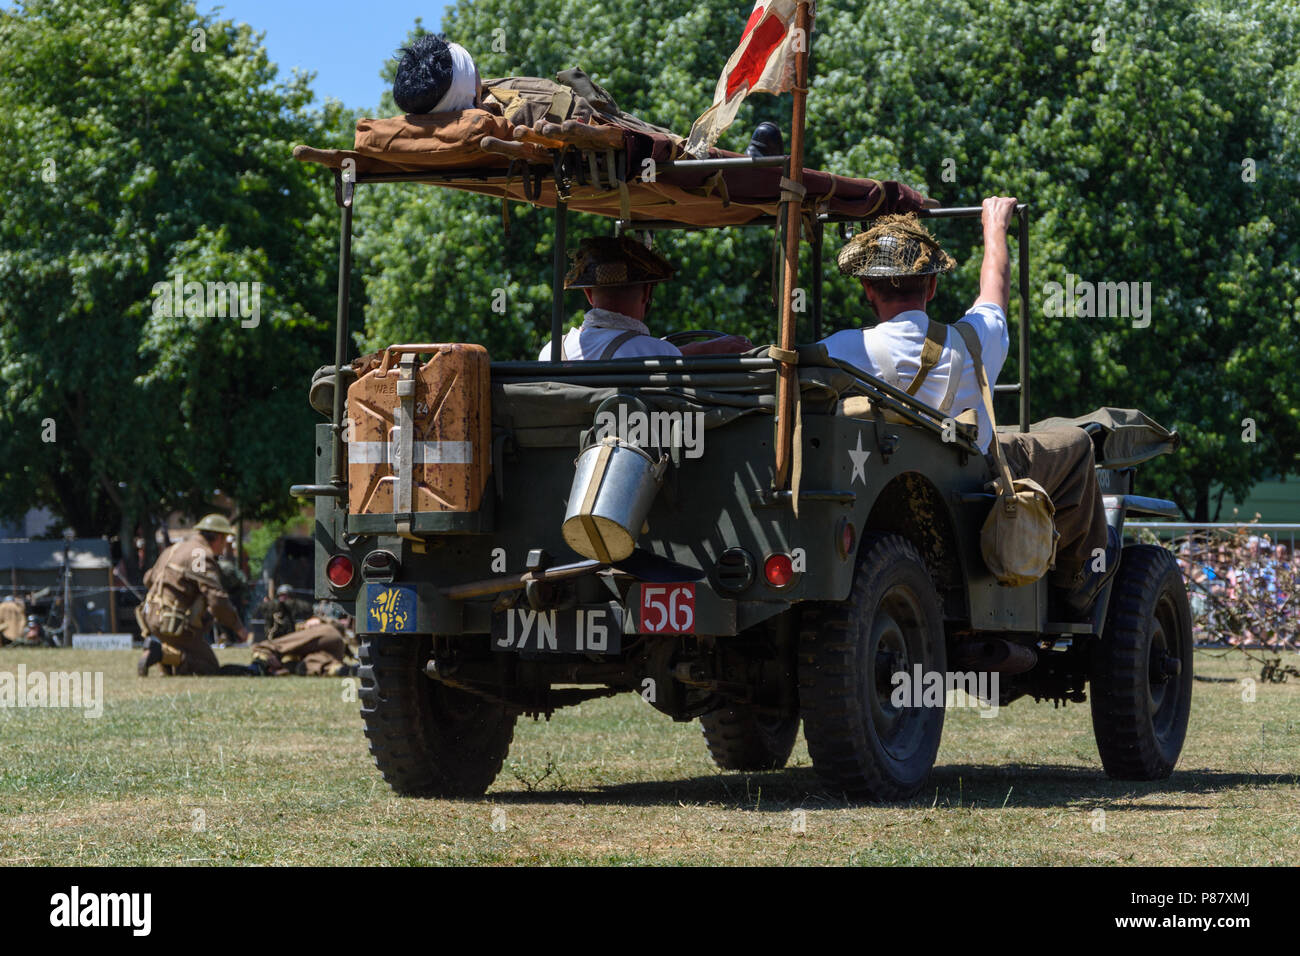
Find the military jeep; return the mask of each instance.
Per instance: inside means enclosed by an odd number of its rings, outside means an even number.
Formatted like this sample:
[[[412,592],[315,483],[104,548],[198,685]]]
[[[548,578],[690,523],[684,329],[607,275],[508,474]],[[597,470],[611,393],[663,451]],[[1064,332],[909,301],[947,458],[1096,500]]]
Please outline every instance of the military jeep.
[[[337,352],[313,382],[312,404],[330,418],[316,426],[316,476],[292,492],[315,500],[316,597],[353,604],[361,646],[361,710],[375,765],[396,792],[413,795],[481,796],[502,768],[517,719],[621,692],[633,693],[676,721],[698,720],[715,763],[728,771],[774,770],[788,762],[801,721],[815,771],[831,792],[879,800],[904,800],[920,791],[935,762],[953,673],[992,675],[984,703],[1090,701],[1104,771],[1123,780],[1169,776],[1184,744],[1192,686],[1192,631],[1185,589],[1173,556],[1157,546],[1129,545],[1088,622],[1068,621],[1054,607],[1045,581],[1004,588],[983,565],[978,534],[993,501],[990,469],[968,429],[874,376],[830,358],[820,346],[761,349],[742,355],[573,362],[491,362],[470,344],[403,343],[359,363],[349,362],[347,332],[352,210],[361,185],[416,181],[555,210],[552,355],[560,355],[567,216],[574,211],[614,219],[616,231],[781,226],[788,156],[672,159],[652,134],[622,130],[610,143],[593,143],[591,131],[553,127],[543,136],[486,135],[434,164],[368,150],[294,150],[333,171],[341,222]],[[1109,521],[1119,529],[1129,513],[1173,516],[1174,504],[1133,494],[1135,466],[1178,440],[1135,412],[1105,409],[1077,422],[1093,435]],[[821,336],[822,236],[910,206],[907,189],[804,169],[801,216],[812,243],[810,342]],[[1020,382],[997,387],[1018,397],[1019,429],[1030,429],[1028,206],[1017,207]],[[978,218],[980,209],[911,206],[929,218]],[[660,158],[652,183],[632,175],[646,155]],[[912,678],[939,693],[897,693]]]

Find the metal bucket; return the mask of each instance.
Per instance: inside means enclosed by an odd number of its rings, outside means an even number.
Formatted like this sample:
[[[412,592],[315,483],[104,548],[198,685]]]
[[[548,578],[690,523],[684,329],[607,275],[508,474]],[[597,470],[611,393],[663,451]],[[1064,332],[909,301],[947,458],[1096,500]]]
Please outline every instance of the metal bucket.
[[[584,449],[578,457],[562,531],[567,544],[582,556],[606,563],[625,559],[632,553],[654,498],[662,484],[668,456],[656,462],[646,451],[611,435]]]

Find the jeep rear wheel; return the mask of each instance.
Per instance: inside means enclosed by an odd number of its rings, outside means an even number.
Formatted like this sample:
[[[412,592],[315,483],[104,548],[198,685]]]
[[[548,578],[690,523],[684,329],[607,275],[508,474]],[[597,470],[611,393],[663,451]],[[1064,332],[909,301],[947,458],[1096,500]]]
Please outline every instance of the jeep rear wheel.
[[[399,794],[415,796],[480,797],[499,773],[512,739],[515,717],[499,705],[440,683],[425,676],[424,667],[430,656],[431,639],[428,635],[408,636],[370,634],[361,642],[359,667],[361,711],[371,753],[386,782]]]
[[[779,769],[785,766],[793,749],[799,728],[799,717],[761,714],[748,704],[734,703],[705,714],[699,718],[704,736],[715,764],[721,769],[740,771],[761,771]]]
[[[805,605],[799,641],[799,692],[806,738],[815,771],[831,790],[878,800],[902,800],[919,793],[933,766],[942,732],[946,657],[941,608],[935,588],[923,560],[907,540],[895,535],[869,534],[863,538],[849,599],[841,603],[821,602]],[[918,664],[923,680],[939,681],[938,693],[925,698],[922,687],[910,688],[904,700],[896,702],[893,675],[902,671],[912,683]]]
[[[1181,574],[1173,555],[1159,546],[1138,545],[1125,548],[1116,574],[1103,635],[1094,650],[1091,673],[1091,709],[1094,733],[1105,772],[1114,779],[1152,780],[1168,778],[1176,764],[1184,742],[1190,711],[1193,676],[1193,636],[1190,610]]]

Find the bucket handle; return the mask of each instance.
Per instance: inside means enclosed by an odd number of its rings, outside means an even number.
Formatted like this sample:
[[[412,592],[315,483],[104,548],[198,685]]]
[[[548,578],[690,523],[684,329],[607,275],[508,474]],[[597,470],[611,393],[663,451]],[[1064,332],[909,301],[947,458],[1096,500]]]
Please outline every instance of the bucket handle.
[[[656,482],[660,481],[667,467],[670,457],[665,453],[657,460],[644,448],[628,442],[616,436],[608,436],[598,442],[590,443],[583,447],[574,463],[576,468],[580,459],[590,450],[604,446],[610,446],[614,448],[622,448],[637,453],[651,465],[653,478]]]

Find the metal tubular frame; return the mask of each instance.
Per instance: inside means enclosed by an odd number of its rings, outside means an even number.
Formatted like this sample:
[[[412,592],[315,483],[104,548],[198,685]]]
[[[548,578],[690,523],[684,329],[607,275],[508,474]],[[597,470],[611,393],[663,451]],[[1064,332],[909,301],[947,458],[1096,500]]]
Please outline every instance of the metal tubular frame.
[[[550,361],[557,363],[561,361],[562,347],[564,307],[563,299],[564,293],[563,278],[566,271],[564,267],[566,253],[567,231],[567,202],[557,197],[554,238],[552,290],[551,341]]]
[[[356,184],[385,182],[450,183],[460,179],[484,179],[483,171],[447,171],[439,173],[392,173],[349,176],[335,169],[336,202],[340,207],[340,235],[335,350],[335,373],[347,365],[347,336],[349,317],[353,203]],[[550,172],[557,182],[557,194],[552,288],[551,355],[550,363],[511,363],[507,366],[494,363],[494,374],[506,378],[554,377],[548,366],[560,362],[563,316],[563,280],[567,235],[567,202],[559,181],[560,167],[558,160]],[[658,375],[776,369],[778,364],[769,358],[737,359],[691,360],[691,365],[677,365],[677,361],[658,359],[655,367],[647,367],[644,361],[636,363],[637,373],[617,362],[565,363],[563,378],[616,376],[622,384],[647,373]],[[996,385],[995,392],[1018,392],[1020,431],[1028,432],[1031,407],[1029,381],[1029,258],[1028,203],[1016,205],[1018,232],[1020,321],[1019,340],[1020,383]],[[815,267],[812,283],[812,339],[820,339],[822,330],[824,227],[827,222],[857,222],[853,217],[825,214],[815,216],[811,245]],[[311,493],[341,496],[347,484],[342,466],[343,392],[336,380],[331,427],[331,475],[329,487],[305,486]],[[856,370],[846,368],[861,386],[883,400],[881,404],[928,428],[935,425],[909,406],[916,400],[881,381],[862,379]],[[703,170],[787,165],[789,156],[773,156],[671,161],[660,165],[666,168],[685,167]],[[934,219],[979,218],[983,207],[951,207],[925,210],[920,215]],[[705,229],[667,220],[619,221],[620,227],[640,230]],[[780,226],[779,216],[763,216],[738,226]]]
[[[344,397],[340,373],[347,363],[347,337],[350,303],[350,277],[352,261],[352,223],[355,192],[353,183],[347,181],[341,174],[337,174],[336,187],[336,198],[341,210],[335,350],[335,377],[331,429],[331,485],[341,491],[346,485],[342,462],[342,416]]]

